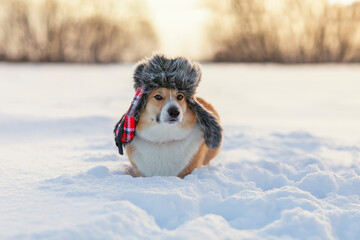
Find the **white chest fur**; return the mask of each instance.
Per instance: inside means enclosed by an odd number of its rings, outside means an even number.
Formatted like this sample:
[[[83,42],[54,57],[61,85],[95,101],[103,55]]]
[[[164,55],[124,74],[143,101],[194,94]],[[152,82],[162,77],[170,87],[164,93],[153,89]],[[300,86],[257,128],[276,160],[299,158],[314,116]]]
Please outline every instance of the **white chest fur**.
[[[192,157],[195,155],[203,141],[203,134],[199,126],[197,124],[191,130],[187,136],[180,140],[176,140],[162,143],[146,140],[140,135],[135,137],[131,143],[134,148],[133,157],[132,161],[133,161],[139,171],[145,176],[177,176],[189,163]]]

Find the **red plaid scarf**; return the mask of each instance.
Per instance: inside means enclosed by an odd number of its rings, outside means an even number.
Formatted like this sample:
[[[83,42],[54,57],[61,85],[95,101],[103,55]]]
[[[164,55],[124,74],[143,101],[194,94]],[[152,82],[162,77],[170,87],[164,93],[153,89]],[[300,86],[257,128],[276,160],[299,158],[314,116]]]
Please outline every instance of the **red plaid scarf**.
[[[133,138],[135,134],[135,123],[134,112],[137,105],[144,91],[144,87],[141,87],[137,88],[136,93],[129,109],[123,116],[115,128],[115,140],[119,149],[119,152],[122,156],[123,152],[122,147],[123,143],[130,143]]]

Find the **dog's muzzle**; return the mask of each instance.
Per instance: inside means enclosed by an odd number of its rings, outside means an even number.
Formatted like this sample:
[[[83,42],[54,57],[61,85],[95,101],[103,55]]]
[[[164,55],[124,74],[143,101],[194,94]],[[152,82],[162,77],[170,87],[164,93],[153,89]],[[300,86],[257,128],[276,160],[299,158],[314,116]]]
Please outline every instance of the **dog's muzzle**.
[[[176,102],[170,102],[164,106],[160,115],[160,122],[171,124],[173,124],[181,122],[182,118],[182,111],[180,107]]]

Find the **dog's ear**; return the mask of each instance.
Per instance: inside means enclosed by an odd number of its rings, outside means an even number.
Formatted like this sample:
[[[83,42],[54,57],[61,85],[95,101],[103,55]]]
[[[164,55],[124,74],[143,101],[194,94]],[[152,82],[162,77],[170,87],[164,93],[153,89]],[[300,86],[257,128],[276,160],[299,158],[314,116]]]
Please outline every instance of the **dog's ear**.
[[[189,101],[189,105],[196,115],[198,123],[202,130],[203,131],[206,145],[210,148],[217,148],[220,146],[222,138],[222,129],[217,119],[214,115],[214,114],[207,110],[198,102],[194,99]]]

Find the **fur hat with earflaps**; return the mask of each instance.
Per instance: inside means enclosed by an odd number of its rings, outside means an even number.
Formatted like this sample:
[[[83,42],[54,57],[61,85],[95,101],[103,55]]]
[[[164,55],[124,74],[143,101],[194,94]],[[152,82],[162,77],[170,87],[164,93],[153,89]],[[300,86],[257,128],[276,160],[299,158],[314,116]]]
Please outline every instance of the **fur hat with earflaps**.
[[[127,113],[120,120],[115,127],[114,131],[115,135],[115,141],[121,155],[123,154],[122,146],[131,142],[136,133],[136,125],[139,119],[139,116],[146,104],[147,99],[151,91],[158,88],[165,88],[174,89],[185,95],[190,108],[194,111],[199,125],[203,131],[206,145],[210,148],[216,148],[220,145],[222,137],[222,129],[213,114],[205,109],[201,104],[197,102],[194,96],[201,79],[201,71],[198,64],[191,62],[184,58],[180,57],[171,59],[161,55],[155,55],[150,59],[146,59],[138,63],[134,73],[134,86],[136,94]]]

